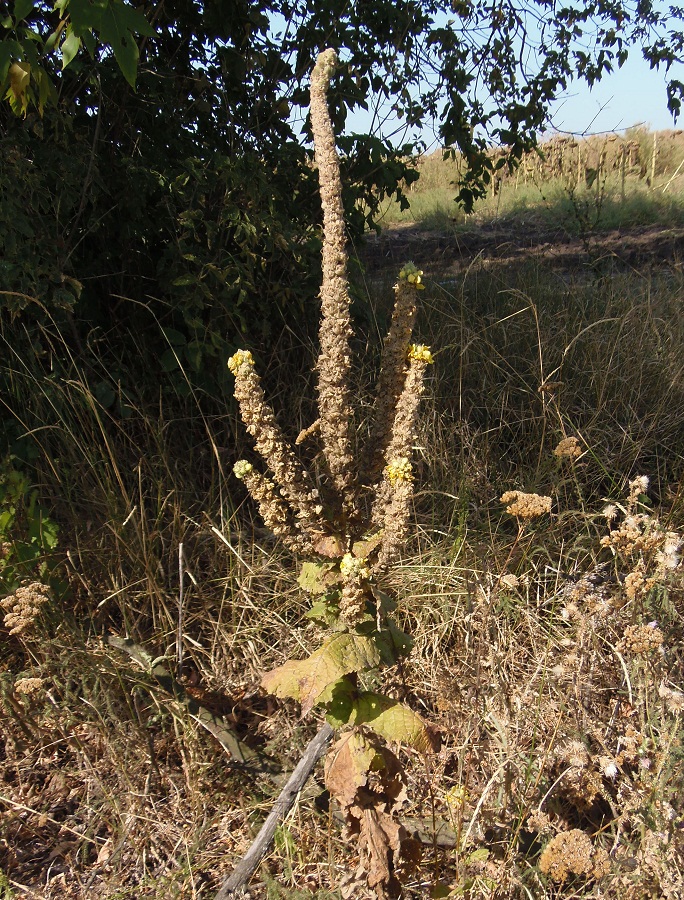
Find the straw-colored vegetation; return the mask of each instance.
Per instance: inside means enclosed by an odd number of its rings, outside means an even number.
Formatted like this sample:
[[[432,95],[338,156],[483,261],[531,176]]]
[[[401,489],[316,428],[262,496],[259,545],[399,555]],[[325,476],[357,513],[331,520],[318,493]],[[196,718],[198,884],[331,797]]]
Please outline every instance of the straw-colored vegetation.
[[[417,223],[426,228],[444,228],[458,232],[486,223],[521,224],[585,238],[594,233],[614,228],[653,225],[670,226],[684,224],[684,137],[681,131],[651,132],[643,128],[632,128],[622,135],[611,134],[580,138],[557,136],[541,143],[536,151],[526,154],[516,169],[501,168],[493,174],[487,197],[476,202],[473,214],[465,216],[452,201],[464,165],[457,154],[452,158],[439,151],[414,161],[421,178],[409,188],[410,207],[402,212],[397,204],[388,204],[384,212],[384,223]]]
[[[325,778],[362,842],[350,841],[318,774],[281,826],[250,891],[254,898],[367,898],[370,888],[417,898],[681,898],[684,890],[683,770],[684,656],[684,582],[680,559],[684,519],[684,341],[681,266],[663,261],[642,271],[588,268],[552,269],[540,257],[503,270],[476,261],[457,275],[406,267],[399,281],[371,279],[354,335],[343,286],[326,279],[335,323],[313,381],[309,348],[263,358],[244,350],[231,358],[242,419],[227,397],[224,417],[197,416],[204,434],[198,446],[196,423],[167,417],[164,401],[117,417],[97,401],[98,374],[68,357],[69,376],[56,383],[40,360],[66,346],[48,322],[39,345],[3,348],[2,364],[31,399],[25,417],[55,424],[32,435],[37,447],[30,482],[8,458],[2,475],[2,655],[0,659],[0,897],[130,898],[210,897],[245,850],[325,711],[340,723],[361,722],[362,696],[405,710],[421,736],[388,748],[364,726],[348,729],[342,768],[328,764]],[[413,648],[383,670],[371,653],[337,674],[349,689],[346,705],[311,689],[310,659],[364,626],[378,639],[392,617],[393,641],[408,633]],[[385,448],[384,465],[370,447],[356,470],[355,446],[368,433]],[[358,413],[330,428],[351,397]],[[331,396],[338,361],[346,391]],[[282,675],[305,666],[292,692]],[[386,872],[372,843],[383,832]],[[259,688],[265,672],[281,700]],[[313,429],[315,398],[324,423]],[[414,316],[418,343],[407,350]],[[322,600],[311,618],[311,593]]]

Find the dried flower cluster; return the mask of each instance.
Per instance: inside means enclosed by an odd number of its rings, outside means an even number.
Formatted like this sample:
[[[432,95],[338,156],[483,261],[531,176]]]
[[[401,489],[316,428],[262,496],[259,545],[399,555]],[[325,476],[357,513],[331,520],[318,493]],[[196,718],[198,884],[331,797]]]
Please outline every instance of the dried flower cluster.
[[[0,605],[6,612],[4,618],[4,626],[10,630],[10,634],[22,634],[30,630],[39,616],[42,609],[50,600],[50,588],[38,582],[35,582],[18,588],[15,593],[0,600]]]
[[[43,678],[21,678],[16,680],[14,684],[14,690],[16,694],[33,697],[41,693],[43,688],[44,680]]]
[[[551,512],[552,502],[551,497],[514,490],[505,492],[499,500],[506,505],[506,512],[523,521],[530,520]]]
[[[658,691],[659,697],[663,700],[669,712],[678,713],[684,712],[684,693],[668,687],[664,684],[660,684]]]
[[[634,625],[627,626],[624,634],[617,646],[618,650],[623,653],[627,652],[636,655],[642,655],[657,649],[662,646],[664,638],[663,633],[656,623],[648,623],[650,624]]]
[[[601,539],[601,545],[610,548],[615,555],[620,557],[629,568],[624,578],[624,591],[628,600],[634,600],[644,596],[658,583],[663,582],[669,573],[678,568],[681,558],[682,537],[677,533],[666,530],[654,516],[639,510],[641,496],[647,491],[649,482],[647,476],[639,476],[630,483],[625,505],[611,504],[604,508],[603,513],[609,524],[615,522],[622,512],[622,520],[612,528],[608,534]]]
[[[244,459],[233,468],[257,504],[264,522],[293,551],[338,559],[341,586],[340,611],[347,623],[364,617],[372,579],[394,562],[407,535],[413,489],[412,455],[425,374],[433,359],[429,347],[411,343],[418,292],[424,289],[421,271],[409,263],[400,271],[391,326],[384,344],[369,444],[359,467],[352,441],[353,412],[349,387],[351,364],[349,341],[351,334],[346,249],[339,165],[327,102],[327,91],[337,60],[333,50],[321,53],[311,79],[311,114],[323,212],[323,274],[321,292],[320,356],[317,363],[319,419],[296,440],[301,444],[314,430],[321,434],[325,472],[313,476],[304,467],[278,425],[273,410],[266,402],[251,352],[239,349],[227,363],[235,378],[235,393],[244,423],[272,477],[268,477]],[[369,557],[351,564],[350,548],[370,530],[375,536]],[[368,517],[361,509],[361,484],[370,485]]]
[[[561,440],[555,448],[553,452],[556,457],[561,460],[566,459],[572,461],[578,458],[582,455],[582,450],[578,440],[576,437],[572,436]]]
[[[609,872],[609,856],[603,848],[594,847],[589,836],[578,828],[558,833],[547,845],[541,855],[539,863],[540,870],[555,882],[562,883],[572,876],[599,879]]]

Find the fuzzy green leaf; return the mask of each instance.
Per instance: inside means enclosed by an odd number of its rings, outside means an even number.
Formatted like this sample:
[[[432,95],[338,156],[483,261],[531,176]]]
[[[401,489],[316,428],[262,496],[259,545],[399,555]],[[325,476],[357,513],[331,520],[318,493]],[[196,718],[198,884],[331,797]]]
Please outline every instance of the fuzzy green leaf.
[[[339,623],[340,614],[338,605],[330,600],[329,593],[313,603],[312,608],[305,613],[306,617],[327,627],[333,627]]]
[[[301,588],[308,593],[316,595],[324,593],[328,588],[330,583],[326,579],[326,577],[334,567],[334,563],[304,562],[298,579],[298,583]]]
[[[380,662],[380,653],[376,644],[372,637],[348,633],[341,633],[332,636],[316,651],[307,659],[300,661],[290,661],[265,675],[262,680],[262,687],[269,693],[281,698],[290,697],[301,702],[303,716],[311,709],[327,686],[337,681],[346,674],[363,671],[377,666]]]
[[[367,724],[384,739],[408,744],[423,753],[431,752],[433,748],[431,736],[424,721],[414,712],[402,704],[383,695],[370,692],[362,692],[354,703],[348,723],[356,725]]]
[[[328,686],[318,698],[318,702],[326,705],[326,717],[329,724],[336,728],[348,724],[354,711],[354,699],[357,695],[357,690],[347,677],[343,677],[333,684]]]

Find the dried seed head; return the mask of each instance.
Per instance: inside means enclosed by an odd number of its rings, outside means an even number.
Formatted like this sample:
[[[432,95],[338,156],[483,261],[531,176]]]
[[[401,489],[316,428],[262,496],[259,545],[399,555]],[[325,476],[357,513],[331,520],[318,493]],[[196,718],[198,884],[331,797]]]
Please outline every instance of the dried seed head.
[[[609,859],[605,850],[593,846],[590,837],[578,828],[570,831],[560,833],[549,842],[542,853],[539,862],[539,869],[554,881],[563,883],[572,875],[596,878],[600,878],[609,871]]]
[[[18,694],[22,694],[31,697],[38,695],[42,691],[44,683],[44,679],[40,678],[20,678],[15,681],[14,686],[14,691]]]
[[[618,514],[618,508],[613,504],[608,504],[603,508],[602,514],[608,522],[615,520]]]
[[[642,655],[660,648],[664,640],[664,636],[657,623],[653,623],[627,626],[624,635],[617,645],[617,649],[623,653],[631,653],[635,655]]]
[[[506,505],[506,512],[522,520],[529,520],[551,512],[552,502],[551,497],[530,493],[526,493],[518,490],[505,492],[499,500]]]
[[[684,712],[684,694],[680,691],[669,688],[664,684],[660,684],[658,691],[660,697],[664,702],[669,711],[676,713]]]
[[[555,448],[553,452],[556,457],[560,459],[565,459],[574,460],[583,454],[578,439],[573,436],[561,440]]]
[[[9,629],[9,633],[17,635],[26,633],[30,630],[40,615],[42,608],[50,601],[50,587],[37,582],[20,587],[12,594],[0,600],[0,607],[7,611],[4,617],[4,626]]]
[[[629,491],[627,499],[627,507],[630,513],[634,513],[637,507],[641,495],[646,494],[649,486],[649,477],[645,476],[638,476],[629,483]]]

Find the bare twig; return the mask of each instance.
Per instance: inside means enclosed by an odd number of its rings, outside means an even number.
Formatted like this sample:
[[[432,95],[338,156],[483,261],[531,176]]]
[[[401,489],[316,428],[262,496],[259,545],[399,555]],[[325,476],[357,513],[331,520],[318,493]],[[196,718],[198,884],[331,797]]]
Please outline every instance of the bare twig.
[[[184,565],[183,542],[179,542],[178,551],[179,587],[178,610],[178,623],[176,649],[177,659],[177,672],[179,676],[182,674],[183,660],[183,625],[184,603]]]
[[[325,752],[333,734],[333,729],[326,722],[308,745],[302,757],[273,806],[259,833],[247,853],[235,868],[233,872],[224,882],[214,900],[226,900],[241,896],[245,887],[272,843],[278,822],[283,818],[292,806],[296,797],[310,776],[316,763]]]

